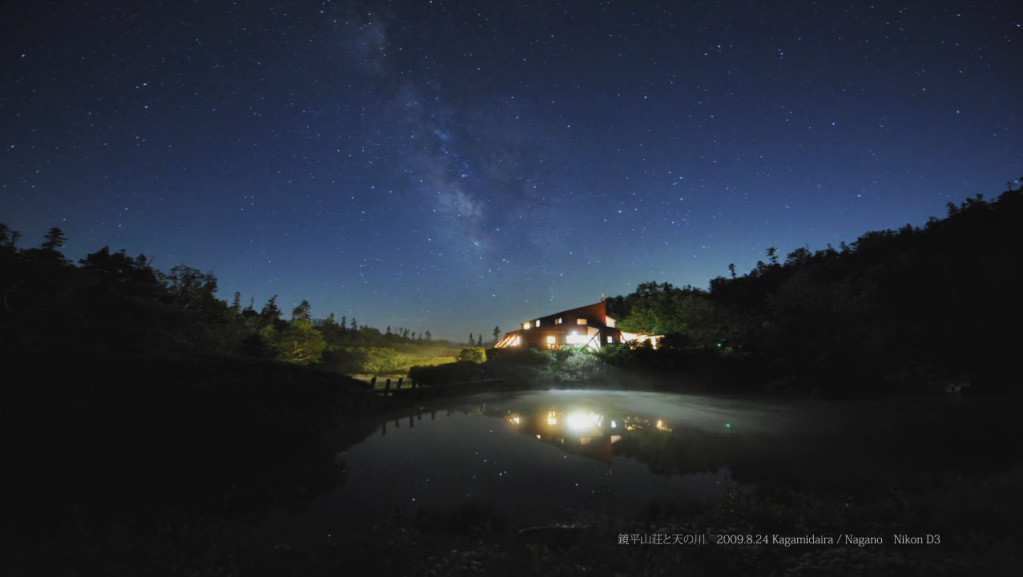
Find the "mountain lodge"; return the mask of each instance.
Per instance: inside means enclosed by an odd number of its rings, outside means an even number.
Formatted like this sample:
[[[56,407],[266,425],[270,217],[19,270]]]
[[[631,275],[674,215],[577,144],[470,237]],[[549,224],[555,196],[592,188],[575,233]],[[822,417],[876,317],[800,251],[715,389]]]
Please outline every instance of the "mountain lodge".
[[[615,319],[607,316],[605,300],[597,303],[548,315],[523,322],[518,330],[508,332],[494,347],[500,348],[519,347],[524,346],[543,349],[557,349],[567,345],[582,346],[596,350],[607,344],[637,342],[649,342],[656,348],[658,341],[663,335],[635,332],[626,332],[617,328]]]

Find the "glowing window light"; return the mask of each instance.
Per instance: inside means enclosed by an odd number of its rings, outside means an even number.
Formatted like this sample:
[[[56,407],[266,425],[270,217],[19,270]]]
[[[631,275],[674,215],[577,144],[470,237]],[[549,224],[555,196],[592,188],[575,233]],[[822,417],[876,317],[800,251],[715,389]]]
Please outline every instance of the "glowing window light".
[[[524,330],[527,330],[533,327],[531,322],[524,322],[522,326]]]
[[[590,338],[586,335],[579,335],[574,331],[565,337],[568,344],[586,344]]]
[[[548,345],[552,345],[556,344],[556,337],[552,335],[546,337],[546,341]]]
[[[576,320],[577,324],[578,325],[587,325],[587,319],[585,318],[579,318]]]
[[[541,320],[539,319],[538,318],[535,322],[535,326],[538,327],[541,325]]]
[[[558,318],[556,319],[555,320],[555,324],[563,324],[563,318]]]

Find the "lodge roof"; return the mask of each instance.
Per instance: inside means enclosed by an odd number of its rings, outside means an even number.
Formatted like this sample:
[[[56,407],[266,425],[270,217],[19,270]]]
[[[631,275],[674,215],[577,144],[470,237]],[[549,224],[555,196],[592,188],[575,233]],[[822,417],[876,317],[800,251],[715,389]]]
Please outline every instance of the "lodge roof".
[[[597,315],[603,323],[607,316],[606,311],[606,301],[602,301],[595,303],[557,312],[551,314],[533,317],[529,320],[543,319],[567,316],[571,317],[575,315],[579,316],[590,316]],[[577,315],[577,313],[582,313],[581,315]]]

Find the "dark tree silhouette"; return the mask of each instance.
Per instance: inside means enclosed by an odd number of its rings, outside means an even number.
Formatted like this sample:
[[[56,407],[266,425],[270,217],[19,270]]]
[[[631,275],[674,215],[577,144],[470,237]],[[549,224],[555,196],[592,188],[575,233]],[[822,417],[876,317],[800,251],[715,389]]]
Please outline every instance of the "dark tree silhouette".
[[[261,310],[260,315],[263,319],[272,323],[280,320],[282,313],[276,302],[278,295],[273,295],[267,302]]]
[[[305,320],[311,320],[311,305],[307,300],[303,299],[299,305],[292,310],[292,320],[300,319]]]
[[[45,250],[52,251],[56,251],[65,245],[67,239],[62,230],[58,227],[51,227],[45,235],[44,238],[44,242],[41,247]]]

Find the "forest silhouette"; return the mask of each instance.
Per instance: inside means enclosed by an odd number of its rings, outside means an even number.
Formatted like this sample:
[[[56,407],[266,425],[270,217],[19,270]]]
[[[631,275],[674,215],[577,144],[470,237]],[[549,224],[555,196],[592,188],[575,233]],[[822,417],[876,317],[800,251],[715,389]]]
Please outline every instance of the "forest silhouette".
[[[602,356],[613,364],[684,370],[692,356],[712,354],[764,368],[764,375],[830,387],[868,391],[926,391],[969,384],[972,391],[1011,391],[1022,373],[1012,356],[1023,344],[1018,328],[1023,318],[1018,279],[1023,277],[1023,192],[1009,189],[992,202],[978,195],[958,205],[950,203],[945,218],[932,218],[924,225],[865,233],[850,244],[816,250],[796,247],[782,261],[772,246],[750,272],[712,278],[708,290],[654,282],[642,283],[633,294],[608,298],[608,310],[621,328],[666,335],[659,350],[609,350]],[[253,302],[243,307],[237,292],[231,304],[218,298],[215,274],[180,264],[163,273],[144,255],[133,256],[104,247],[75,263],[63,256],[64,232],[52,227],[38,248],[19,248],[20,234],[0,223],[0,354],[10,362],[46,364],[45,358],[72,357],[115,366],[124,359],[157,354],[186,358],[215,356],[306,365],[341,373],[379,373],[402,366],[401,356],[433,342],[429,331],[417,335],[403,328],[380,330],[343,318],[313,319],[309,301],[302,301],[286,320],[275,295],[257,311]]]
[[[931,218],[922,228],[908,224],[899,229],[868,232],[850,244],[813,251],[806,247],[795,248],[781,263],[775,248],[767,248],[768,262],[761,261],[749,272],[738,277],[730,264],[731,276],[712,279],[709,290],[652,282],[641,284],[634,293],[609,299],[608,309],[620,328],[666,334],[661,351],[635,351],[647,365],[685,368],[683,351],[728,349],[737,358],[758,359],[767,372],[817,387],[876,392],[919,392],[954,389],[970,385],[973,392],[1015,391],[1022,371],[1014,358],[1023,343],[1019,328],[1023,315],[1019,280],[1023,275],[1023,191],[1009,189],[992,202],[978,195],[958,205],[949,202],[946,218]]]

